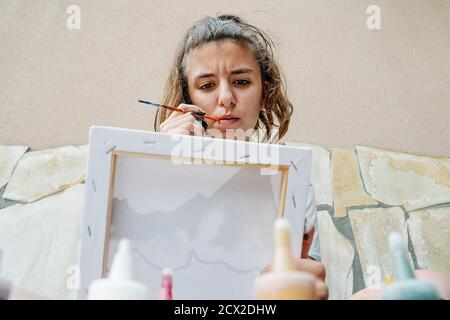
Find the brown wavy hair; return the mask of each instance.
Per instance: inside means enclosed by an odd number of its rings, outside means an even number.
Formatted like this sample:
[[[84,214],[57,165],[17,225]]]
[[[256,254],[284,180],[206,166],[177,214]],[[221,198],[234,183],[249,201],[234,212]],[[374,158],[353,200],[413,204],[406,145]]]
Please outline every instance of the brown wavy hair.
[[[284,77],[278,64],[274,58],[274,42],[264,31],[243,21],[240,17],[233,15],[221,15],[217,17],[207,17],[194,24],[187,32],[176,54],[174,65],[166,81],[163,93],[162,103],[171,106],[177,106],[182,103],[192,104],[189,95],[187,78],[185,73],[186,67],[186,57],[190,51],[203,44],[214,41],[231,40],[239,44],[248,46],[252,51],[260,67],[264,91],[264,99],[265,103],[264,110],[260,111],[259,119],[254,129],[259,131],[261,128],[265,129],[263,142],[269,141],[272,137],[273,129],[278,127],[278,137],[274,140],[279,141],[287,132],[293,110],[293,106],[287,98],[287,91]],[[166,120],[172,111],[159,108],[156,113],[154,125],[155,131],[159,131],[160,124]]]

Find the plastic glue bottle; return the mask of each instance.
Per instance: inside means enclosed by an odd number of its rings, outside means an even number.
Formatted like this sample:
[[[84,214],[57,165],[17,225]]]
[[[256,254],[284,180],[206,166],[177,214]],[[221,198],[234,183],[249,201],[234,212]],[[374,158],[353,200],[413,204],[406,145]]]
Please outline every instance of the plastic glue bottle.
[[[266,300],[311,300],[316,299],[315,283],[316,279],[313,275],[296,269],[295,262],[292,256],[291,245],[291,236],[289,223],[286,219],[278,218],[274,225],[274,252],[271,271],[262,274],[256,279],[254,287],[255,298]]]
[[[119,244],[119,248],[114,257],[110,272],[107,278],[99,279],[92,282],[89,289],[87,300],[144,300],[149,299],[149,293],[146,286],[132,279],[132,261],[130,243],[128,239],[122,239]]]
[[[408,252],[400,233],[393,232],[389,236],[389,240],[390,252],[394,274],[394,281],[390,284],[381,290],[381,295],[384,300],[439,300],[440,298],[437,288],[430,280],[420,280],[416,278],[414,270],[408,259]]]

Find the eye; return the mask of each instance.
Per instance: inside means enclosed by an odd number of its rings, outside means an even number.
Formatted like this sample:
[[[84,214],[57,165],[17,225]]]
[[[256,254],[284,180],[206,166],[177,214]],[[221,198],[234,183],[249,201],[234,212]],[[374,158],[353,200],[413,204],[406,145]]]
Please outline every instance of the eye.
[[[237,84],[239,86],[246,86],[251,83],[250,82],[250,81],[243,79],[239,79],[234,81],[236,85]]]
[[[198,88],[203,89],[210,89],[215,85],[212,83],[205,83],[199,86],[201,87]]]

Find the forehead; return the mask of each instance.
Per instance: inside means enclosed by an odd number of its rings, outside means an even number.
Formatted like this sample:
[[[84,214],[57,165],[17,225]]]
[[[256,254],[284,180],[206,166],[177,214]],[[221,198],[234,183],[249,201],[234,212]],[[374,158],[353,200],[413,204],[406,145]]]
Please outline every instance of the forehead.
[[[221,71],[230,72],[234,69],[239,68],[249,68],[258,71],[259,67],[258,63],[251,49],[247,45],[238,43],[231,40],[223,40],[221,41],[215,41],[206,43],[194,49],[187,55],[186,64],[186,73],[188,76],[195,76],[196,73],[203,72],[210,72],[215,73]]]

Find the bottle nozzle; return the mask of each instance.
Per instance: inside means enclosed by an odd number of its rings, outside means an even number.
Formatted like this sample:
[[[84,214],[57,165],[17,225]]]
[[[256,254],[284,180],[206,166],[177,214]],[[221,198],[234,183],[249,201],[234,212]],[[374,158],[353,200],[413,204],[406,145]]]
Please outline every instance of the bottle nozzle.
[[[116,280],[132,280],[132,269],[131,248],[130,241],[127,239],[120,239],[118,250],[114,257],[110,271],[109,278]]]
[[[410,279],[414,279],[415,277],[414,271],[409,262],[403,238],[400,233],[394,232],[389,235],[389,242],[390,252],[392,259],[394,277],[396,281],[400,281]]]
[[[171,269],[165,268],[162,273],[161,277],[160,298],[162,300],[172,300],[173,298],[172,290],[173,286],[173,282],[172,271]]]
[[[291,246],[291,231],[289,222],[283,218],[278,218],[274,225],[274,247],[273,270],[275,272],[279,271],[296,270],[294,260],[292,257]]]

